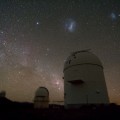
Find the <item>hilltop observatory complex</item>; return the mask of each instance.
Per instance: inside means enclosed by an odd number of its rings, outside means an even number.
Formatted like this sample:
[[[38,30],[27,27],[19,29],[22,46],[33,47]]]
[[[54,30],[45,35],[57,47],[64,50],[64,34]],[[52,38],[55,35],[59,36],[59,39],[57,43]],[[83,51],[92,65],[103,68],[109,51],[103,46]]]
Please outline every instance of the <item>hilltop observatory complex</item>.
[[[105,81],[103,70],[103,66],[101,62],[97,56],[92,53],[88,50],[83,50],[85,51],[78,51],[71,54],[67,59],[64,65],[64,98],[65,96],[64,100],[65,108],[76,108],[82,105],[87,104],[108,104],[109,102],[108,94]]]

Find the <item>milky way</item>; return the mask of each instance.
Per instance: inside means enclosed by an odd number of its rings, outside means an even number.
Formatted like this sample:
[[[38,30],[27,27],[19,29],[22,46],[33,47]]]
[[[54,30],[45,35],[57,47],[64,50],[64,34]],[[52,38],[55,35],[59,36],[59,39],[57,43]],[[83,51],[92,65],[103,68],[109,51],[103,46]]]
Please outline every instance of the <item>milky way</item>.
[[[18,101],[33,101],[35,91],[39,86],[43,86],[47,87],[50,92],[50,101],[63,101],[64,96],[63,75],[63,68],[65,60],[71,52],[78,50],[89,49],[99,57],[103,63],[105,76],[109,95],[111,102],[115,102],[119,103],[120,97],[120,56],[120,16],[120,0],[102,0],[98,1],[90,0],[56,0],[28,0],[1,0],[0,3],[0,68],[0,90],[5,90],[8,98]]]

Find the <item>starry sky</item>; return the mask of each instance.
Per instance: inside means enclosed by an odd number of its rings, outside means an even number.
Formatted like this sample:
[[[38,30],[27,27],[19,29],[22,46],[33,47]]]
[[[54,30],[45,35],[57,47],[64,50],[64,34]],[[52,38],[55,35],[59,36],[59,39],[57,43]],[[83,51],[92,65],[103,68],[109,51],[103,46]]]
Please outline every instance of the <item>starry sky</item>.
[[[43,86],[47,87],[50,93],[50,101],[63,101],[64,90],[63,79],[63,67],[65,60],[70,54],[72,52],[78,50],[89,49],[100,58],[103,64],[105,77],[109,95],[110,101],[120,104],[120,39],[120,0],[0,0],[0,90],[5,90],[8,98],[15,101],[33,101],[35,91],[39,86]]]

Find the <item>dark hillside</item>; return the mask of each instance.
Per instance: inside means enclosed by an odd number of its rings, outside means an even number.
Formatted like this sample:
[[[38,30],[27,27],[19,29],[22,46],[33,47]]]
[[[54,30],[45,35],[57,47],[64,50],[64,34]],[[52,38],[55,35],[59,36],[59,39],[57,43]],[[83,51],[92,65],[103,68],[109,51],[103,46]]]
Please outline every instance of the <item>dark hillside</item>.
[[[120,118],[120,106],[119,106],[115,104],[104,105],[94,106],[96,105],[82,106],[81,108],[77,109],[67,109],[69,110],[64,109],[64,106],[58,105],[50,105],[49,109],[39,109],[35,110],[32,103],[24,103],[14,102],[6,98],[0,98],[0,120],[7,120],[5,119],[14,120],[103,120],[101,119],[110,120],[119,120]]]

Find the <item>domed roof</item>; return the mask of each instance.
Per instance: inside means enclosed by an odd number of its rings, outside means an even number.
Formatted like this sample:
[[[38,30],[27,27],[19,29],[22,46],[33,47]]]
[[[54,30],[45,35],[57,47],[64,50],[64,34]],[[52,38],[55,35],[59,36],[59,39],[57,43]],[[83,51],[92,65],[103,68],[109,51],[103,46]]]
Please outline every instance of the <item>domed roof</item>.
[[[49,96],[49,92],[47,88],[43,87],[39,87],[36,91],[35,96],[38,97],[44,97]]]
[[[75,65],[86,64],[90,64],[97,65],[102,67],[102,64],[98,57],[89,51],[88,50],[85,50],[81,51],[77,51],[72,53],[67,59],[64,65],[64,70],[70,67]]]

